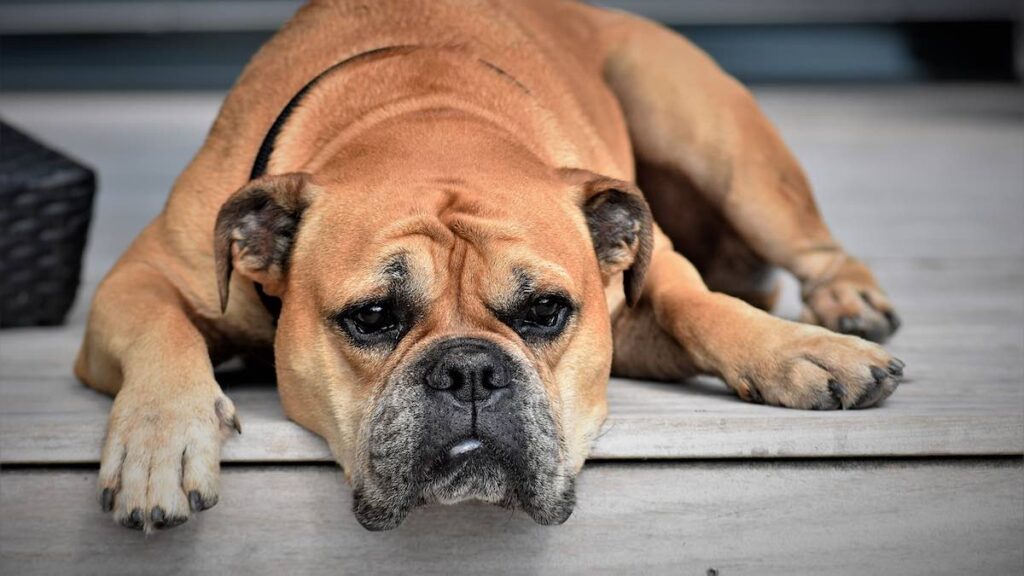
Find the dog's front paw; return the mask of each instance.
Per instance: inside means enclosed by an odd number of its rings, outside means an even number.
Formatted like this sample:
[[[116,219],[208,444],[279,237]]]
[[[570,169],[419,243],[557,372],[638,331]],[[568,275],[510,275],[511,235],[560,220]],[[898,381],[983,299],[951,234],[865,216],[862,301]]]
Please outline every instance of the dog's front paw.
[[[217,503],[221,443],[231,431],[241,432],[233,404],[213,383],[199,391],[192,389],[178,393],[150,388],[125,388],[116,396],[109,422],[99,476],[100,500],[104,511],[113,513],[114,519],[123,526],[148,532],[177,526],[187,521],[191,513],[209,508]]]
[[[893,393],[901,381],[905,364],[877,345],[855,337],[836,334],[816,327],[789,324],[789,337],[780,338],[775,345],[749,355],[735,370],[723,375],[740,397],[750,401],[791,408],[820,410],[865,408],[879,404]]]
[[[804,307],[801,320],[808,323],[817,324],[836,332],[857,336],[876,342],[884,342],[899,329],[900,321],[891,303],[878,285],[870,271],[864,264],[843,254],[836,271],[828,275],[826,280],[805,281],[803,287]]]

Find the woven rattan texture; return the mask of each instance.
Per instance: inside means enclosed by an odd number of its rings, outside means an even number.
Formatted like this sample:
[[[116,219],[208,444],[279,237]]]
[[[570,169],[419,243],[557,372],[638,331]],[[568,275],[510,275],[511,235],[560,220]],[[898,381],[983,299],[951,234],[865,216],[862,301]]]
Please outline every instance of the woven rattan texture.
[[[80,277],[82,257],[90,222],[96,175],[91,170],[46,147],[5,123],[0,122],[0,327],[53,325],[61,323],[74,301]]]

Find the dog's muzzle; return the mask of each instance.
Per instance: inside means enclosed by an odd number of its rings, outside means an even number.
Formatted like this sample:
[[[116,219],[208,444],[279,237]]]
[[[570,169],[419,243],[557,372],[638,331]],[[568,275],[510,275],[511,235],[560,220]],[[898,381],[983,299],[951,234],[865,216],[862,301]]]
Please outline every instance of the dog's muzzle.
[[[356,470],[354,511],[362,526],[372,530],[392,529],[402,522],[412,507],[430,503],[449,504],[468,499],[482,500],[510,508],[521,508],[542,524],[558,524],[569,518],[575,501],[572,471],[566,469],[563,446],[540,378],[524,358],[517,358],[493,342],[475,338],[453,338],[437,342],[407,366],[397,369],[378,399],[361,437],[360,470]]]

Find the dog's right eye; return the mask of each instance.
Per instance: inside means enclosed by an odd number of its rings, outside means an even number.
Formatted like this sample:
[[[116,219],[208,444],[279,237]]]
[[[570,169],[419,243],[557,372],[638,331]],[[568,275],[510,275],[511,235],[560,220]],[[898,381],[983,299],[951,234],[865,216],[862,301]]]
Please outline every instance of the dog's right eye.
[[[391,301],[377,301],[356,305],[336,316],[335,321],[356,345],[369,346],[383,344],[395,345],[407,329],[407,325]]]

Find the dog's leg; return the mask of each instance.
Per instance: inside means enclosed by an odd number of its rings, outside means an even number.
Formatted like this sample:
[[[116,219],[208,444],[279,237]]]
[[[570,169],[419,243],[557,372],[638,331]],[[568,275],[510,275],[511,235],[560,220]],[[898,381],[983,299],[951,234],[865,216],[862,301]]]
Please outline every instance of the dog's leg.
[[[898,386],[904,365],[877,345],[855,337],[837,334],[819,327],[791,322],[775,317],[736,298],[708,290],[696,269],[664,240],[654,253],[641,299],[634,308],[620,307],[613,319],[616,347],[613,371],[619,375],[669,379],[700,373],[720,376],[742,399],[773,405],[806,409],[863,408],[877,404],[889,396]],[[645,334],[642,345],[629,345],[641,333]]]
[[[768,262],[791,271],[802,281],[806,319],[834,330],[883,341],[899,326],[892,306],[867,267],[846,253],[835,241],[820,216],[804,173],[747,90],[717,67],[709,57],[680,36],[650,22],[617,14],[609,28],[608,54],[604,67],[604,77],[620,102],[627,121],[638,165],[652,167],[693,186],[724,218],[748,246]]]
[[[172,527],[187,520],[191,513],[213,506],[217,500],[221,442],[230,431],[239,429],[232,402],[222,392],[214,379],[207,341],[189,316],[186,302],[156,267],[136,261],[122,261],[101,285],[95,297],[85,339],[74,368],[79,378],[92,388],[116,395],[108,424],[99,477],[100,499],[104,511],[112,512],[116,521],[130,528],[149,530]]]

